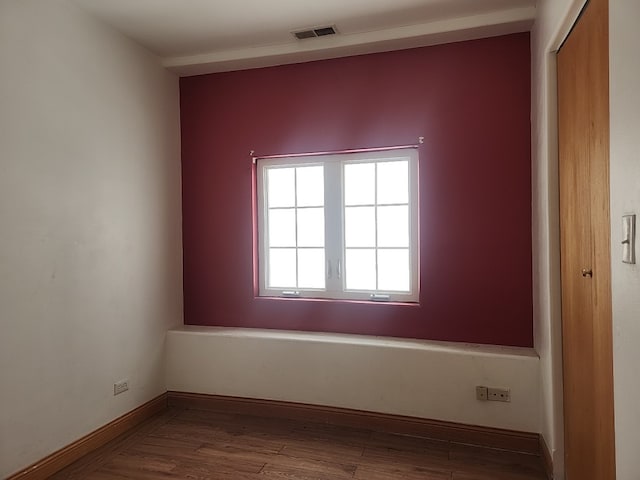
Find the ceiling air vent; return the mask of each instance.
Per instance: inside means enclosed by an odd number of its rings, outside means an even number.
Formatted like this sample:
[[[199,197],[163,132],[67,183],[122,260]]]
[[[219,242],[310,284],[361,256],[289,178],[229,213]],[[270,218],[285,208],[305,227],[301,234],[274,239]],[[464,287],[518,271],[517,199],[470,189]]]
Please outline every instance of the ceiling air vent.
[[[305,39],[325,36],[330,35],[335,35],[337,32],[335,26],[325,26],[311,29],[292,32],[295,37],[299,40]]]

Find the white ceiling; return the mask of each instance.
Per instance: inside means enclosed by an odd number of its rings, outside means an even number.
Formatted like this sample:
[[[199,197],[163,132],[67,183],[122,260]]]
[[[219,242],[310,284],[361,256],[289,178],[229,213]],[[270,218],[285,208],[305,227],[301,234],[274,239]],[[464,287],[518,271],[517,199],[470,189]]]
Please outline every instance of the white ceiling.
[[[274,64],[422,45],[528,30],[535,14],[534,0],[236,0],[72,0],[80,7],[109,24],[162,58],[165,65],[183,74],[190,74]],[[340,35],[299,41],[293,38],[291,31],[324,25],[335,25]]]

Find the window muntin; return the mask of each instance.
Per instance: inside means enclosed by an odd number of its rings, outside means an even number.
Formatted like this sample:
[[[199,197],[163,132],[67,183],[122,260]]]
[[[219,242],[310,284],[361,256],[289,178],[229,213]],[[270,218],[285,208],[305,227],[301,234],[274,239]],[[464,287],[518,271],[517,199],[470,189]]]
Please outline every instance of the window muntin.
[[[418,165],[416,148],[394,150],[299,157],[261,158],[257,159],[258,196],[259,296],[295,296],[317,298],[386,300],[412,302],[418,302]]]

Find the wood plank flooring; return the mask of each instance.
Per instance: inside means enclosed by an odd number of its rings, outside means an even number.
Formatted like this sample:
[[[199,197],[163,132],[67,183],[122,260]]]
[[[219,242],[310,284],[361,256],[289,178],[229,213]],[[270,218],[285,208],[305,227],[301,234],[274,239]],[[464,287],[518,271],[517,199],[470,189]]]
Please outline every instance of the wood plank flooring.
[[[164,479],[279,480],[340,480],[344,479],[375,480],[545,480],[541,459],[536,456],[455,444],[447,442],[320,424],[236,415],[172,407],[133,430],[81,459],[51,478],[58,480],[67,479],[111,480],[131,479],[150,480]]]

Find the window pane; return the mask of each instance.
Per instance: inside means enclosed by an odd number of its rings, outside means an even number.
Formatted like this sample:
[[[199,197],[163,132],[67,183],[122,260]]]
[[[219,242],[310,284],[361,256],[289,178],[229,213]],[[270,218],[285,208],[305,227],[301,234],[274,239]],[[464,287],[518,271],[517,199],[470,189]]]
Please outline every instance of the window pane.
[[[409,187],[408,178],[408,161],[381,162],[377,164],[378,171],[377,174],[377,204],[394,203],[408,203],[408,191]]]
[[[270,249],[269,256],[269,288],[296,288],[296,249]]]
[[[378,207],[377,219],[378,247],[409,247],[409,225],[408,206],[387,206],[385,207]]]
[[[378,249],[378,289],[386,291],[403,291],[408,292],[410,286],[409,253],[409,249],[396,249],[392,250]]]
[[[361,205],[366,204],[371,205],[375,204],[375,163],[352,163],[344,165],[344,187],[345,205]]]
[[[345,247],[375,247],[375,207],[345,207]]]
[[[309,167],[297,167],[296,174],[297,206],[324,206],[324,170],[323,166],[311,166]]]
[[[269,247],[296,247],[296,240],[295,209],[281,209],[273,210],[269,210]]]
[[[307,247],[323,247],[325,238],[324,225],[324,208],[305,208],[297,210],[298,222],[297,221],[298,234],[297,238],[298,246]]]
[[[346,249],[346,263],[345,267],[346,281],[346,288],[352,290],[376,290],[376,284],[375,255],[375,249],[356,249],[358,250]]]
[[[324,249],[298,249],[298,288],[306,288],[325,289],[325,264]]]
[[[268,207],[291,207],[295,206],[295,193],[294,168],[268,168]]]

